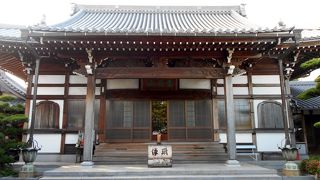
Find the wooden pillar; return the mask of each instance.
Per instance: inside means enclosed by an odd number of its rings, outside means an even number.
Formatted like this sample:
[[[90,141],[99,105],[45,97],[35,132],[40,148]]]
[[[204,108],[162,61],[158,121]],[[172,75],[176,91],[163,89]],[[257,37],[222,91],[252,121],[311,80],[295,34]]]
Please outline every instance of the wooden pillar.
[[[27,75],[27,79],[28,87],[27,85],[26,95],[25,110],[25,114],[28,118],[30,116],[30,112],[31,98],[32,93],[31,95],[32,88],[33,78],[33,76],[29,74]],[[23,134],[22,139],[23,142],[27,142],[27,134]],[[26,122],[25,124],[24,122],[23,128],[24,130],[28,129],[28,122]]]
[[[217,93],[217,90],[216,83],[217,85],[216,81],[218,80],[211,80],[211,91],[212,107],[212,111],[213,127],[213,140],[217,142],[221,141],[220,140],[219,131],[219,126],[218,109],[218,105],[216,97]]]
[[[251,126],[253,130],[252,131],[252,142],[255,144],[257,144],[256,135],[256,133],[254,129],[256,128],[255,118],[254,113],[254,107],[253,90],[252,74],[253,73],[249,71],[248,73],[247,71],[248,88],[248,92],[250,97],[249,101],[250,107],[250,116]]]
[[[94,111],[95,91],[95,76],[89,74],[87,77],[87,90],[86,101],[85,118],[85,122],[84,141],[83,160],[85,160],[80,164],[83,166],[92,166],[93,164],[92,160],[93,148],[93,141],[94,133],[93,135],[94,125]]]
[[[106,98],[105,94],[106,90],[105,85],[106,87],[106,80],[102,79],[101,80],[101,89],[100,102],[99,119],[99,125],[98,129],[99,133],[99,141],[101,142],[105,142],[105,131],[106,113]]]
[[[227,145],[229,160],[226,161],[227,165],[240,165],[238,161],[236,159],[236,136],[235,127],[234,108],[233,88],[232,77],[232,75],[227,75],[226,74],[224,83],[225,97],[225,106],[227,122]]]
[[[279,59],[278,61],[279,69],[280,81],[281,95],[282,107],[281,105],[282,110],[284,126],[285,134],[285,145],[289,145],[291,144],[289,136],[288,125],[288,116],[287,109],[285,85],[285,81],[283,71],[283,63],[282,59]]]
[[[30,133],[28,141],[28,145],[31,146],[33,145],[33,141],[34,127],[36,111],[36,103],[37,89],[38,85],[39,71],[40,63],[40,59],[41,58],[37,57],[35,63],[35,78],[33,92],[33,93],[32,110],[30,126]]]
[[[63,130],[61,134],[61,146],[60,150],[61,154],[64,154],[65,152],[65,148],[66,132],[68,121],[68,102],[69,88],[70,82],[69,84],[70,74],[70,68],[68,67],[66,67],[65,74],[65,86],[63,100],[64,98],[63,107],[63,111],[62,124],[62,128]]]

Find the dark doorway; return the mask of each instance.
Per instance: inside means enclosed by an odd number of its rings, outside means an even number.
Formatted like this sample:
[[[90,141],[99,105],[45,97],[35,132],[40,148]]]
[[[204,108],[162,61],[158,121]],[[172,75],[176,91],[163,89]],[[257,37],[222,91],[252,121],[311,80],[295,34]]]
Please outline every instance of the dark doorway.
[[[313,124],[319,121],[320,117],[320,115],[306,115],[305,118],[306,132],[308,145],[309,155],[319,155],[320,153],[320,128],[316,128],[312,125],[315,125]]]
[[[161,137],[162,140],[167,140],[167,101],[152,101],[152,140],[156,140],[156,135],[160,132],[162,136]]]

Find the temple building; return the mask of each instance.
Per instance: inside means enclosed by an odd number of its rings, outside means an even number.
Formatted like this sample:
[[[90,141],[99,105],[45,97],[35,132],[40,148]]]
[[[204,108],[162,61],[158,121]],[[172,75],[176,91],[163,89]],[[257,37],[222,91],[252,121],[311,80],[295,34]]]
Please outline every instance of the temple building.
[[[42,147],[40,154],[53,155],[58,159],[75,152],[75,146],[78,142],[79,132],[84,132],[83,161],[103,161],[106,156],[115,156],[116,152],[130,150],[130,146],[138,147],[155,142],[155,133],[162,133],[162,142],[178,146],[173,148],[173,153],[180,161],[191,159],[206,148],[211,154],[209,160],[223,160],[230,164],[237,164],[238,156],[237,150],[242,144],[249,145],[261,158],[265,154],[279,152],[277,147],[295,143],[291,111],[289,107],[290,91],[288,84],[291,76],[299,75],[300,71],[294,71],[300,63],[313,57],[319,57],[320,40],[301,41],[300,31],[281,26],[270,29],[253,24],[247,18],[243,6],[209,6],[203,7],[181,6],[112,6],[76,5],[72,16],[64,22],[49,26],[42,24],[30,28],[0,25],[0,67],[26,80],[28,84],[26,99],[26,114],[30,116],[29,127],[35,139]],[[183,145],[192,149],[192,154],[183,154]],[[115,161],[121,162],[121,154]],[[113,147],[113,151],[103,151]],[[93,143],[96,150],[93,156]],[[135,161],[141,156],[135,155]],[[204,156],[204,162],[209,157]]]

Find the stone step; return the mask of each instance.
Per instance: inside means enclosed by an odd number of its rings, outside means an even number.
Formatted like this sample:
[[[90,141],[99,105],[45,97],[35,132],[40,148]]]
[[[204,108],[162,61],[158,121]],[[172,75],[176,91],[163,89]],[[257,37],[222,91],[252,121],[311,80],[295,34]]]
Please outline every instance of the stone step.
[[[223,161],[227,160],[227,156],[226,155],[224,156],[221,155],[217,156],[176,156],[171,159],[175,162],[182,161],[190,161],[188,162],[197,161],[213,162],[218,161]],[[93,161],[96,162],[106,162],[107,165],[109,161],[110,162],[119,162],[120,164],[123,162],[128,162],[132,161],[136,163],[139,162],[147,162],[147,156],[141,157],[125,157],[117,156],[115,157],[97,157],[99,158],[94,157]]]
[[[162,176],[181,175],[185,176],[200,175],[246,175],[250,174],[253,175],[276,175],[278,172],[274,169],[270,169],[248,164],[246,164],[239,166],[227,166],[224,164],[173,164],[173,168],[148,168],[146,164],[144,165],[132,165],[128,166],[124,165],[96,165],[92,167],[86,167],[79,165],[67,166],[63,166],[43,173],[44,176],[59,177],[80,177],[84,176],[89,177],[99,177],[104,176],[108,177],[115,176]]]
[[[130,150],[99,150],[95,150],[95,154],[96,156],[103,155],[110,155],[115,154],[124,155],[128,154],[129,155],[134,155],[134,154],[138,155],[143,154],[147,154],[147,149],[145,149],[143,150],[136,151]],[[173,148],[173,154],[196,154],[224,154],[225,152],[225,151],[220,149],[208,150],[174,150]]]
[[[163,179],[170,180],[192,180],[196,179],[207,180],[222,180],[220,179],[227,180],[255,180],[259,179],[260,180],[313,180],[313,177],[305,176],[289,177],[285,177],[277,175],[236,175],[238,176],[230,175],[191,175],[187,176],[183,175],[171,175],[169,176],[129,176],[131,177],[126,176],[106,177],[107,176],[93,177],[85,177],[82,179],[97,179],[114,180],[119,179],[123,180],[130,179],[146,179],[159,180]],[[71,180],[75,179],[79,179],[79,177],[43,177],[42,180],[58,180],[56,179],[63,180],[69,179]]]
[[[147,149],[149,144],[155,144],[153,143],[103,143],[96,147],[95,153],[92,160],[95,162],[99,162],[99,164],[145,164],[147,161]],[[175,143],[169,142],[171,143],[162,143],[165,144],[171,144],[173,151],[173,161],[176,163],[188,162],[189,163],[196,162],[200,163],[215,162],[219,162],[227,160],[227,155],[223,146],[223,145],[216,142],[179,142]]]
[[[92,167],[75,166],[75,165],[57,168],[49,171],[45,171],[41,179],[46,180],[69,179],[105,179],[109,180],[114,179],[150,179],[154,180],[163,179],[170,179],[187,180],[200,179],[207,180],[211,179],[242,180],[252,180],[256,179],[263,180],[313,180],[314,176],[301,176],[289,177],[283,176],[276,170],[248,164],[243,164],[237,167],[231,166],[227,166],[221,163],[222,164],[174,164],[172,168],[149,168],[145,165],[107,165],[109,166],[101,165],[96,165]]]

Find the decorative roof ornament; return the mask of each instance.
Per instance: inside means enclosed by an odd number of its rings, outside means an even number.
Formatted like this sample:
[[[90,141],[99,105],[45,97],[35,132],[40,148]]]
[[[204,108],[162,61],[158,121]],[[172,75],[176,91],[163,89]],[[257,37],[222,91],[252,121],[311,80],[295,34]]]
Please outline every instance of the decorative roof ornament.
[[[281,29],[285,29],[286,27],[286,25],[281,19],[278,23],[278,25],[280,28]]]
[[[40,24],[38,25],[42,26],[46,26],[47,22],[46,24],[46,16],[47,15],[43,14],[41,20],[40,19]]]
[[[241,3],[243,4],[240,4],[240,13],[238,13],[244,17],[247,17],[245,9],[246,4],[245,3]]]
[[[80,9],[79,10],[78,4],[74,3],[71,3],[71,12],[70,16],[72,16],[77,13]]]

